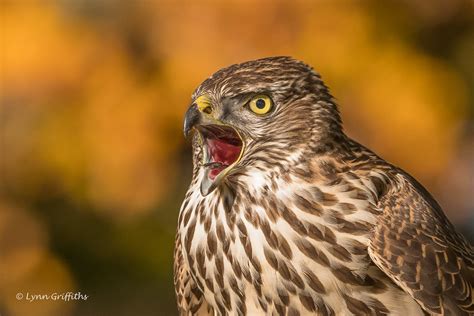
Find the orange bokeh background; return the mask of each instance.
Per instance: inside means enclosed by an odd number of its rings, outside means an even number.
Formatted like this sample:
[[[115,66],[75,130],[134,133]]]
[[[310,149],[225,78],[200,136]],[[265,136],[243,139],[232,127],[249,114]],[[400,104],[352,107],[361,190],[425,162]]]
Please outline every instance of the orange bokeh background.
[[[182,134],[182,117],[195,87],[217,69],[237,62],[274,55],[289,55],[307,62],[321,74],[339,103],[347,133],[391,162],[410,172],[433,193],[455,225],[473,240],[474,216],[474,11],[472,1],[342,1],[162,1],[27,0],[23,1],[1,1],[0,141],[0,315],[176,315],[172,280],[172,247],[179,206],[190,179],[190,149]],[[68,291],[86,293],[87,301],[46,300],[34,302],[16,299],[16,293],[48,294]]]

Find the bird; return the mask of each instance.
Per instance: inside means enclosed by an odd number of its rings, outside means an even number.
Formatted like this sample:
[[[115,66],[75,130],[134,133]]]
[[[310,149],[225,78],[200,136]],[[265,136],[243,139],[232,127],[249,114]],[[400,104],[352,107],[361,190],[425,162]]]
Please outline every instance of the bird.
[[[174,252],[174,282],[179,315],[473,315],[474,254],[472,245],[458,232],[430,193],[408,173],[386,161],[345,134],[337,103],[319,74],[309,65],[292,57],[278,56],[248,61],[223,68],[206,79],[194,92],[184,119],[184,133],[192,142],[192,179],[179,212]]]

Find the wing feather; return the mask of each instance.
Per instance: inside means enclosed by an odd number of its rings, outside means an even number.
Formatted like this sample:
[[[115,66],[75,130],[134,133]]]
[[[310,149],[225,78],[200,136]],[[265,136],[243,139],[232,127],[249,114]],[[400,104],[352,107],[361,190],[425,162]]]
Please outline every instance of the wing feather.
[[[383,212],[379,219],[369,246],[369,254],[374,263],[397,284],[417,301],[424,310],[432,314],[447,315],[474,315],[473,293],[474,255],[472,246],[459,234],[455,230],[453,226],[446,217],[437,203],[431,196],[417,181],[407,174],[400,171],[397,175],[396,185],[392,186],[379,200],[378,207]]]

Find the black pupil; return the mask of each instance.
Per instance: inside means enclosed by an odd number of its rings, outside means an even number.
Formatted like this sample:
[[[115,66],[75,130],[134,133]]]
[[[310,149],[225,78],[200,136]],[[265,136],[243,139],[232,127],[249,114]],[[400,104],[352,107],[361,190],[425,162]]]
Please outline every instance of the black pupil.
[[[256,102],[256,104],[257,108],[262,109],[265,107],[265,101],[262,99],[258,99]]]

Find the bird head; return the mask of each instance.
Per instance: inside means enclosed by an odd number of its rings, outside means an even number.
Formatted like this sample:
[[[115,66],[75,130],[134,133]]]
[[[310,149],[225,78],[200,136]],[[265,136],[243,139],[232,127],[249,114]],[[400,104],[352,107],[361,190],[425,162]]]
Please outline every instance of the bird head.
[[[193,94],[191,104],[185,115],[184,126],[185,137],[194,131],[194,164],[203,174],[200,185],[201,192],[204,196],[209,194],[225,179],[249,167],[269,168],[273,165],[292,159],[291,154],[314,146],[342,133],[340,118],[337,108],[319,75],[304,63],[288,57],[271,57],[234,65],[220,70],[204,81]]]

